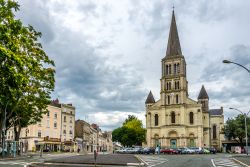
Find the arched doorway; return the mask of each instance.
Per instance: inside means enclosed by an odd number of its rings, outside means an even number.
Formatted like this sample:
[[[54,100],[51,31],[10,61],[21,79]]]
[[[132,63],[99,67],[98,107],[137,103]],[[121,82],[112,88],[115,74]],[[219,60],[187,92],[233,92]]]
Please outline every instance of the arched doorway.
[[[170,131],[168,135],[170,138],[170,147],[172,148],[176,148],[177,146],[177,138],[178,136],[176,131]]]
[[[160,146],[161,145],[159,140],[159,136],[160,135],[156,134],[154,136],[154,142],[155,140],[154,147]]]
[[[189,136],[189,147],[195,147],[196,146],[195,141],[195,139],[193,138],[195,138],[193,133],[190,133]]]

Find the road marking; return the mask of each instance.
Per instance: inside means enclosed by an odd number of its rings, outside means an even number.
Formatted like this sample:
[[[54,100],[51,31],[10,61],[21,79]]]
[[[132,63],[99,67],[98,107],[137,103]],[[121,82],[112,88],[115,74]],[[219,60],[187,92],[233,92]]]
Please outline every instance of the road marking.
[[[168,159],[167,159],[164,157],[163,157],[156,155],[139,155],[138,157],[149,167],[154,167],[154,166],[162,164],[168,161]]]
[[[214,158],[216,159],[211,159],[211,160],[213,167],[242,167],[242,166],[236,163],[231,159],[227,158]]]

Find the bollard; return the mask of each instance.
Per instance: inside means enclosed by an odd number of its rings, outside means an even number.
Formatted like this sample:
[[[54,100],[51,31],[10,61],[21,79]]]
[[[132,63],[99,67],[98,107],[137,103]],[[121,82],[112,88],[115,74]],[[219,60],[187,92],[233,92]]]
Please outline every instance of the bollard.
[[[96,162],[97,156],[97,152],[98,151],[94,150],[94,161],[95,167],[96,167]]]

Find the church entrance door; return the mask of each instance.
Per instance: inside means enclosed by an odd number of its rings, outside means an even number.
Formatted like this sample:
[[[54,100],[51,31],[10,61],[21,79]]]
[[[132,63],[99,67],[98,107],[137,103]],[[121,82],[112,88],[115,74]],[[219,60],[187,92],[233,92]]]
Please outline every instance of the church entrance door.
[[[170,147],[172,148],[176,148],[177,146],[177,140],[175,139],[171,139],[170,142]]]

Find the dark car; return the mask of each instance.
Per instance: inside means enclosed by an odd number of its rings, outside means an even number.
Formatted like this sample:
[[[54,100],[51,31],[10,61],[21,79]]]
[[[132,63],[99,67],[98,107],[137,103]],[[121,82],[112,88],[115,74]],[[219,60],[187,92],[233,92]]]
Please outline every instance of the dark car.
[[[143,148],[134,148],[133,153],[136,154],[142,154],[143,152]]]
[[[155,148],[149,147],[145,147],[147,148],[144,148],[142,152],[144,153],[142,154],[151,154],[149,153],[155,154]]]
[[[216,154],[217,150],[214,148],[209,148],[210,153],[215,154]]]

